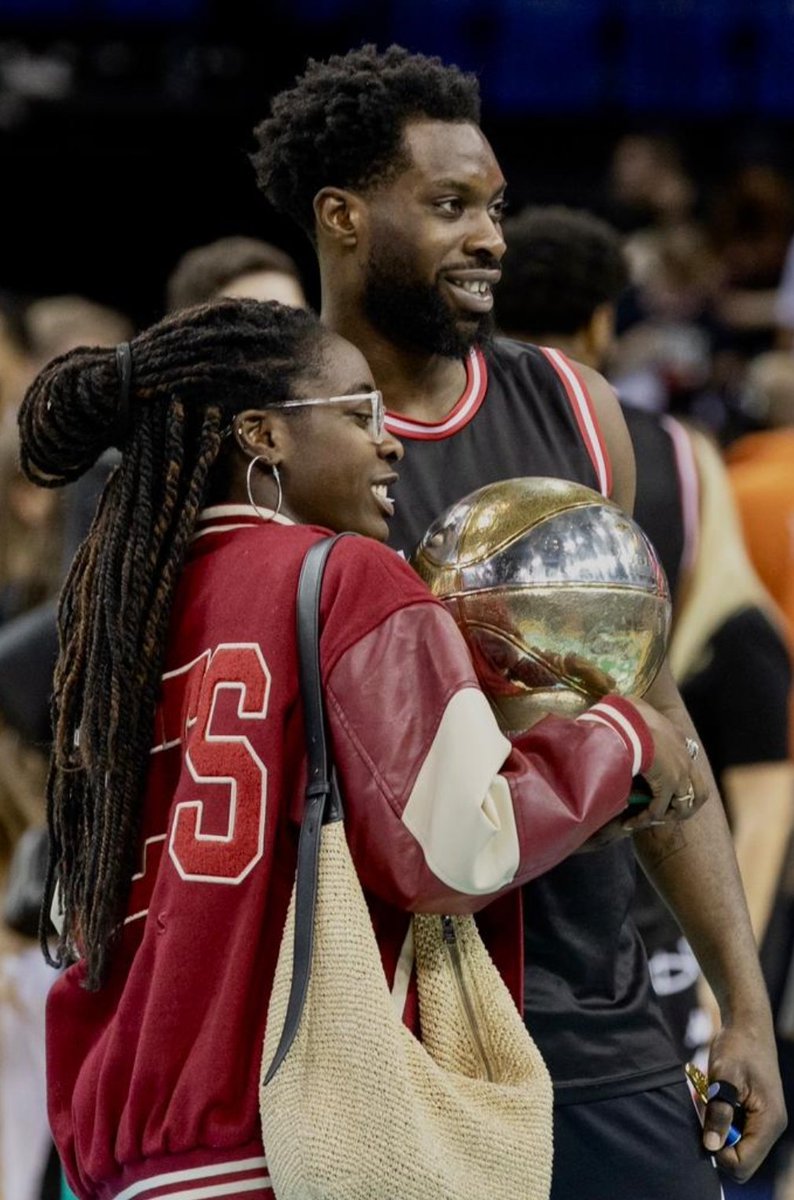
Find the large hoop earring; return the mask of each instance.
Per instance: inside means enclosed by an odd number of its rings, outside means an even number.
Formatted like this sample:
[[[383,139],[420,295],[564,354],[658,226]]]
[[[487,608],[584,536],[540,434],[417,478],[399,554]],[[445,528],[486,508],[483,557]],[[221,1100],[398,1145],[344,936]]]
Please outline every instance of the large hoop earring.
[[[263,522],[268,523],[276,519],[280,513],[283,500],[283,491],[279,472],[276,464],[269,464],[275,480],[278,492],[276,509],[271,515],[265,516],[262,509],[255,502],[252,494],[251,477],[252,471],[256,463],[261,460],[267,462],[264,456],[258,455],[250,460],[246,476],[246,489],[249,502],[255,513]]]

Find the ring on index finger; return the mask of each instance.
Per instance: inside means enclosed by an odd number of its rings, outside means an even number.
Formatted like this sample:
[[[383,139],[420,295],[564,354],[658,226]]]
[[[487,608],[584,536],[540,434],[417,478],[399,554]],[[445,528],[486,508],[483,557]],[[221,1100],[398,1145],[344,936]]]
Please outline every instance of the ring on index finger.
[[[694,738],[686,737],[685,742],[687,752],[691,760],[694,761],[697,759],[700,752],[700,745]]]
[[[707,1096],[708,1102],[718,1100],[730,1105],[733,1110],[733,1115],[725,1143],[726,1147],[734,1146],[740,1141],[743,1135],[746,1115],[744,1106],[739,1100],[738,1090],[733,1084],[726,1080],[718,1079],[708,1083]]]
[[[686,792],[679,796],[674,796],[671,801],[671,806],[680,812],[692,810],[695,800],[695,791],[694,786],[691,782]]]

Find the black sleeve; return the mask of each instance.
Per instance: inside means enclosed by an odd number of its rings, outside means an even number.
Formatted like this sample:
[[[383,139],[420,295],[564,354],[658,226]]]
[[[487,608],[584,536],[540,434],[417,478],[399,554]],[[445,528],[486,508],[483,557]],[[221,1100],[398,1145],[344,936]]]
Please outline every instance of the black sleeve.
[[[760,609],[750,607],[731,617],[718,631],[708,644],[702,667],[682,688],[683,696],[717,776],[728,767],[760,763],[785,761],[789,755],[789,701],[792,673],[788,652],[782,637]]]
[[[50,601],[6,624],[0,631],[0,714],[31,744],[46,745],[51,741],[50,706],[53,676],[58,650],[57,617],[57,601]]]
[[[0,715],[32,744],[45,745],[51,741],[50,705],[54,671],[58,653],[57,600],[53,599],[5,624],[0,632]],[[90,527],[100,494],[119,456],[116,451],[109,451],[68,491],[64,540],[63,574],[67,572],[73,555]]]

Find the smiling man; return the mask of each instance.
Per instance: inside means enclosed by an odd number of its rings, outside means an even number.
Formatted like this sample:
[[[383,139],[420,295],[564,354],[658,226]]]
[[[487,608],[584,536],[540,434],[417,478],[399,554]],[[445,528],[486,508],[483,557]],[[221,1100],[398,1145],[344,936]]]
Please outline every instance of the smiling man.
[[[505,249],[501,226],[505,180],[480,126],[477,80],[443,63],[393,47],[383,54],[367,46],[324,63],[312,63],[293,88],[274,99],[270,116],[258,126],[255,165],[260,188],[276,208],[298,221],[317,248],[321,274],[323,320],[363,350],[388,405],[387,427],[405,444],[391,543],[409,554],[431,521],[460,497],[489,482],[521,475],[551,475],[596,487],[632,511],[635,461],[616,399],[601,376],[551,351],[492,337],[492,295]],[[555,1085],[555,1162],[552,1200],[611,1200],[616,1193],[642,1200],[707,1200],[721,1193],[707,1150],[719,1150],[720,1165],[742,1180],[753,1172],[785,1124],[768,1004],[722,806],[708,802],[686,825],[677,821],[569,860],[524,889],[526,1019],[547,1060]],[[725,1103],[710,1103],[702,1138],[676,1056],[653,998],[640,940],[629,915],[635,870],[633,850],[678,917],[722,1006],[724,1027],[711,1052],[710,1075],[734,1083],[748,1112],[745,1139],[734,1149],[722,1149],[733,1110]],[[695,733],[666,670],[650,698],[690,736]],[[500,921],[497,903],[481,919]]]

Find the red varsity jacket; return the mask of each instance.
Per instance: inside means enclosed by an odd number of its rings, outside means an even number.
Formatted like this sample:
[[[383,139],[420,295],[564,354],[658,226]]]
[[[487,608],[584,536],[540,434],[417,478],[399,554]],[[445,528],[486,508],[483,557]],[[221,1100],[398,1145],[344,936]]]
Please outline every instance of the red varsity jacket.
[[[304,553],[325,531],[282,521],[265,524],[244,507],[221,506],[202,513],[176,596],[144,797],[138,864],[108,978],[99,992],[86,992],[79,961],[56,981],[49,999],[47,1041],[50,1122],[71,1186],[82,1200],[154,1200],[267,1195],[269,1186],[257,1112],[257,1082],[269,994],[292,884],[305,773],[295,626],[297,580]],[[404,945],[411,911],[482,912],[479,923],[493,956],[520,1001],[521,937],[518,885],[554,866],[625,806],[633,775],[647,767],[653,750],[649,732],[631,704],[607,699],[577,722],[549,717],[511,742],[499,731],[454,622],[395,552],[364,538],[348,538],[334,547],[323,586],[321,659],[331,739],[344,797],[347,837],[370,907],[387,977],[413,1026],[417,1010]]]

